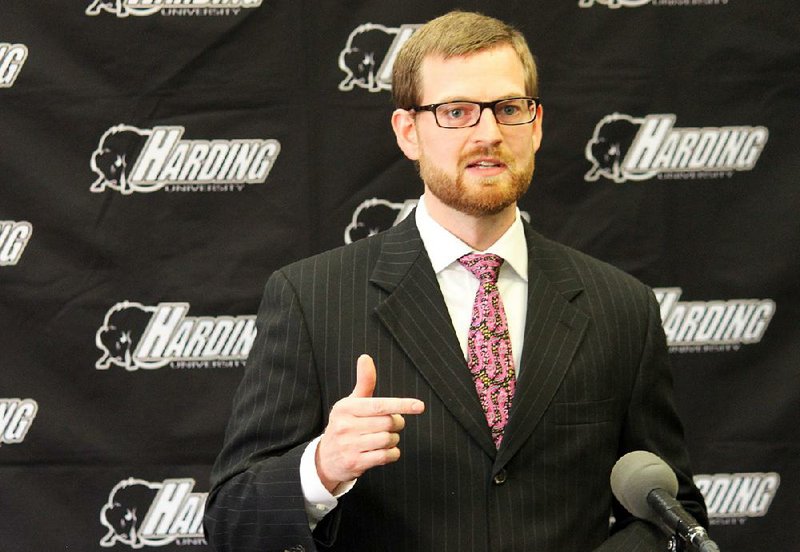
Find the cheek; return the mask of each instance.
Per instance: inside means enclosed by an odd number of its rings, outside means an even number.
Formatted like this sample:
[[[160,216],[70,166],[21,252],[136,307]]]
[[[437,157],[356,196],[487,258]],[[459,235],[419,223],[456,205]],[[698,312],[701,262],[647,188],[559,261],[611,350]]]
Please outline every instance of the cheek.
[[[439,167],[448,172],[454,172],[457,168],[459,159],[462,152],[460,144],[452,141],[437,140],[439,141],[431,141],[421,144],[421,152],[428,162]]]
[[[538,145],[534,137],[528,135],[519,138],[510,143],[510,147],[512,151],[517,159],[527,159],[533,157]]]

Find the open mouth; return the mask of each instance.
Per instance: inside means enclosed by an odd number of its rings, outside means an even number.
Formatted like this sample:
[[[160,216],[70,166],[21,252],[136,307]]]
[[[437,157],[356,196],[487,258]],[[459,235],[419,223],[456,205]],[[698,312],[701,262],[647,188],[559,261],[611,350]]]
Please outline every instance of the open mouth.
[[[499,173],[506,169],[506,164],[498,159],[492,158],[486,158],[482,159],[478,159],[471,162],[466,165],[467,169],[475,170],[483,172]]]

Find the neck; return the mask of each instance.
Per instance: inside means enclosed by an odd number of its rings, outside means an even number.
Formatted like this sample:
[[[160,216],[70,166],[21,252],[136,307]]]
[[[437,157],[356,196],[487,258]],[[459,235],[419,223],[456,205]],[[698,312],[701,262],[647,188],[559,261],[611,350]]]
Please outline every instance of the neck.
[[[442,203],[430,193],[425,193],[425,203],[431,217],[443,227],[472,248],[478,251],[484,251],[497,241],[512,225],[516,216],[516,202],[498,213],[490,215],[471,215],[456,210]]]

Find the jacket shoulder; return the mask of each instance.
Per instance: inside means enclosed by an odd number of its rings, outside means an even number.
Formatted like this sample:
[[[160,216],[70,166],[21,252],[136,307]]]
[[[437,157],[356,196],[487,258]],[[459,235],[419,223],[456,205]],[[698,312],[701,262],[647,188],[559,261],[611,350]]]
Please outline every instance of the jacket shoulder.
[[[277,270],[290,280],[307,279],[309,274],[326,274],[328,278],[339,278],[345,280],[351,280],[363,274],[369,275],[384,254],[391,254],[399,250],[405,249],[415,251],[422,247],[414,218],[410,215],[396,226],[384,231],[357,241],[315,254],[287,265]]]
[[[604,295],[615,295],[621,293],[628,295],[632,294],[644,298],[652,295],[651,288],[632,275],[613,265],[571,247],[544,237],[532,230],[528,237],[532,244],[531,250],[534,256],[534,262],[539,263],[546,271],[554,276],[576,281],[581,288],[590,293],[602,291]]]

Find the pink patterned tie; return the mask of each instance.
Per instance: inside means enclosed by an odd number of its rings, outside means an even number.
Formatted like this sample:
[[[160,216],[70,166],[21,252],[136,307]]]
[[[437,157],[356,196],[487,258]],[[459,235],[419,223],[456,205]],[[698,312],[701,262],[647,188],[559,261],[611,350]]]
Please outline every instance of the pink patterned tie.
[[[509,331],[505,313],[496,283],[503,259],[497,255],[472,253],[461,257],[458,261],[478,279],[480,283],[474,302],[468,337],[467,350],[468,364],[495,443],[498,449],[502,441],[504,428],[507,422],[516,382]]]

